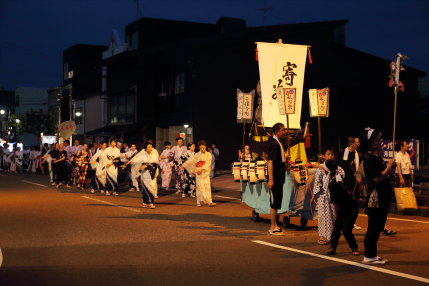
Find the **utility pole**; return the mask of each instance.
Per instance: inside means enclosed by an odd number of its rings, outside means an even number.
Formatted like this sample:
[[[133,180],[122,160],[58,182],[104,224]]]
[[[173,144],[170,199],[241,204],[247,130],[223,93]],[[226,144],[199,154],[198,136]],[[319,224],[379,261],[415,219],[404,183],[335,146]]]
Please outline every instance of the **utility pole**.
[[[263,24],[264,30],[266,29],[267,15],[267,13],[273,9],[272,7],[267,7],[267,4],[265,0],[264,2],[264,6],[263,8],[259,8],[258,10],[263,12]]]

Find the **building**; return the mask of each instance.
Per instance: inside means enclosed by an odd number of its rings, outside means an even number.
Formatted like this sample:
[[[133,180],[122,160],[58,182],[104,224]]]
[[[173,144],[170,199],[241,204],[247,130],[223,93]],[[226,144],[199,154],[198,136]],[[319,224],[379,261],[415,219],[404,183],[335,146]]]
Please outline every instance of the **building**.
[[[99,65],[102,59],[102,53],[107,47],[92,45],[77,44],[63,51],[63,84],[61,87],[61,95],[59,99],[60,105],[60,115],[59,113],[60,122],[71,120],[75,121],[77,127],[74,137],[84,142],[86,132],[102,127],[102,121],[103,107],[101,103],[101,85],[102,71]]]
[[[392,135],[393,104],[393,89],[388,87],[389,61],[351,48],[346,46],[346,20],[280,25],[264,27],[247,27],[244,20],[223,17],[215,24],[207,24],[148,18],[142,18],[125,26],[126,42],[122,43],[115,32],[111,37],[109,46],[97,65],[101,71],[101,97],[97,97],[97,87],[93,85],[94,102],[91,109],[101,122],[101,128],[82,133],[91,136],[117,137],[129,143],[142,143],[148,139],[154,140],[158,149],[162,150],[164,141],[173,141],[179,133],[185,133],[189,141],[205,140],[218,146],[221,152],[219,167],[225,169],[237,157],[237,151],[242,145],[242,125],[236,123],[236,88],[247,92],[255,89],[259,79],[258,63],[255,59],[255,42],[276,42],[280,38],[285,43],[310,45],[314,63],[306,65],[301,123],[310,122],[310,129],[313,133],[311,153],[316,153],[317,137],[317,119],[309,117],[308,89],[329,87],[331,91],[330,117],[322,120],[322,145],[341,146],[347,136],[357,135],[367,126],[381,129],[387,139]],[[417,113],[419,101],[418,81],[425,73],[408,67],[401,74],[401,79],[407,89],[399,96],[397,137],[424,139],[428,136],[418,125],[419,118]],[[72,67],[70,60],[65,75],[74,79],[77,67]],[[86,97],[73,94],[72,98],[76,101],[75,108],[79,108],[77,101]],[[96,53],[102,51],[94,49],[91,66],[95,63]],[[69,119],[69,114],[62,114],[62,119]],[[70,78],[63,85],[70,84]],[[101,112],[95,107],[102,106]]]

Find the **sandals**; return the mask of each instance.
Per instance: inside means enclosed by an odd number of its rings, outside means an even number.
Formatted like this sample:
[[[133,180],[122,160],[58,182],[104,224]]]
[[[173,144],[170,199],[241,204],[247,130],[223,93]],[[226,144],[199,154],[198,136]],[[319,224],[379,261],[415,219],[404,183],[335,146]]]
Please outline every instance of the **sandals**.
[[[356,250],[352,250],[352,255],[355,256],[359,256],[361,254],[359,249],[354,249]]]
[[[331,242],[323,239],[319,239],[317,242],[317,244],[322,245],[326,245],[330,243]]]
[[[383,235],[388,236],[392,236],[397,234],[397,232],[393,230],[386,229],[385,228],[382,232]]]
[[[281,228],[277,229],[271,230],[268,231],[270,235],[285,235],[285,234]]]
[[[336,249],[335,249],[331,247],[326,251],[326,255],[335,255],[336,253]]]

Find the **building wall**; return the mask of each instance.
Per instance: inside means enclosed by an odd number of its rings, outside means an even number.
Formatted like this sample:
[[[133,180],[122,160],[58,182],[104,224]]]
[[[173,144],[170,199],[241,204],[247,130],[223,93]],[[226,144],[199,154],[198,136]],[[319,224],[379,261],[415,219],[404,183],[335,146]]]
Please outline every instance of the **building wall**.
[[[20,87],[15,90],[15,94],[18,100],[18,104],[15,112],[22,115],[26,114],[30,110],[38,111],[40,110],[48,112],[48,89],[46,88],[24,87]]]
[[[85,101],[84,107],[85,113],[84,121],[85,125],[85,132],[91,131],[99,128],[103,127],[102,119],[102,115],[104,107],[104,102],[98,94],[94,95],[86,98]]]

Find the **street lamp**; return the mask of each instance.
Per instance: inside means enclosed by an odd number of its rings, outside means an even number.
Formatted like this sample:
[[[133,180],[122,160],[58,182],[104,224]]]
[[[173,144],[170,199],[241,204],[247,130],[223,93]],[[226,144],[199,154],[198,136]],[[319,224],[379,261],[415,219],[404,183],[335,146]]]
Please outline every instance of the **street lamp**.
[[[4,115],[5,114],[5,110],[3,109],[0,110],[0,115]]]
[[[189,126],[190,125],[186,124],[185,123],[184,128],[189,128]]]
[[[17,125],[18,124],[20,123],[20,119],[17,118],[16,121]]]
[[[75,113],[76,116],[79,117],[83,114],[82,113],[78,111],[78,112]]]

